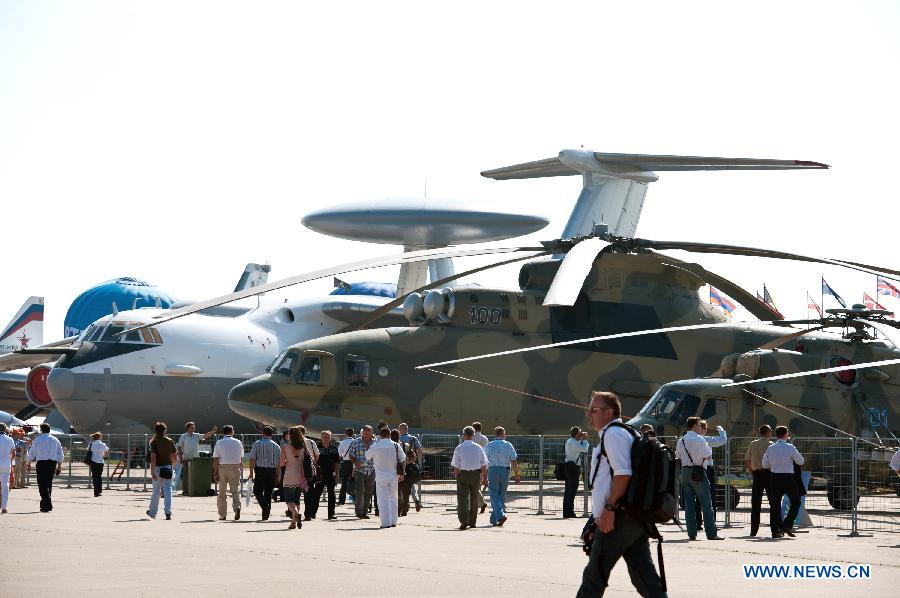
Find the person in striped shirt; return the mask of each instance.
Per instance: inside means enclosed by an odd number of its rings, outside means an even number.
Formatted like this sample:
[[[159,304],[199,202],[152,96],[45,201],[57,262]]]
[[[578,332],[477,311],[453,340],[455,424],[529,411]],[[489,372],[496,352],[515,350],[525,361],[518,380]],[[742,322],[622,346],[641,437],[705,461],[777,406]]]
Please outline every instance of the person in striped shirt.
[[[273,429],[269,426],[264,426],[262,430],[262,438],[253,444],[249,454],[249,479],[254,480],[253,493],[262,511],[262,520],[268,520],[271,509],[272,496],[277,475],[277,469],[281,454],[281,447],[272,439]]]

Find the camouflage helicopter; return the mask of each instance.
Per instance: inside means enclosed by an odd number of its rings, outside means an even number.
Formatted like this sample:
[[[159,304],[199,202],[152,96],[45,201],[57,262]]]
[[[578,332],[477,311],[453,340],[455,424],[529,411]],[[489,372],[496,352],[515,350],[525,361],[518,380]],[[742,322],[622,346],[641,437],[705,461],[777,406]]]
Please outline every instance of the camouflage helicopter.
[[[618,237],[599,228],[594,235],[545,243],[545,249],[560,259],[527,262],[521,269],[517,291],[460,286],[408,295],[403,306],[411,327],[351,331],[291,346],[279,356],[268,373],[234,387],[228,398],[232,409],[256,420],[277,423],[302,420],[313,426],[333,426],[384,419],[403,420],[422,430],[456,430],[476,419],[488,426],[501,424],[512,434],[566,433],[571,425],[584,422],[583,402],[593,388],[609,388],[621,396],[626,412],[633,414],[667,381],[709,374],[721,369],[723,357],[790,342],[779,314],[734,283],[703,268],[654,251],[672,249],[703,253],[720,253],[828,263],[893,278],[900,273],[878,267],[753,248],[700,243],[664,242]],[[714,283],[763,322],[758,324],[730,322],[698,297],[700,287]],[[811,347],[835,343],[834,336],[803,331]],[[869,349],[900,357],[894,346],[874,340]],[[579,409],[560,409],[560,403]]]
[[[675,381],[662,385],[636,416],[629,421],[632,425],[652,424],[659,435],[676,435],[683,432],[687,417],[699,416],[725,428],[734,436],[753,436],[761,424],[786,423],[794,436],[814,439],[841,436],[861,439],[858,477],[862,485],[879,486],[883,479],[900,494],[900,480],[888,471],[887,464],[893,453],[884,449],[883,436],[896,440],[900,431],[897,427],[900,392],[897,367],[900,357],[891,328],[900,328],[900,323],[887,319],[892,313],[882,309],[868,309],[862,304],[848,309],[829,309],[827,317],[810,320],[780,321],[784,324],[816,325],[808,330],[800,330],[776,339],[753,351],[725,356],[717,372],[710,377]],[[805,443],[807,458],[804,467],[811,471],[824,472],[827,480],[826,495],[833,509],[846,510],[852,506],[850,491],[850,447],[829,447],[827,441],[812,441]],[[829,328],[841,328],[842,336],[826,338],[809,332]],[[885,338],[877,340],[870,331],[880,331]],[[791,349],[776,348],[792,344]]]

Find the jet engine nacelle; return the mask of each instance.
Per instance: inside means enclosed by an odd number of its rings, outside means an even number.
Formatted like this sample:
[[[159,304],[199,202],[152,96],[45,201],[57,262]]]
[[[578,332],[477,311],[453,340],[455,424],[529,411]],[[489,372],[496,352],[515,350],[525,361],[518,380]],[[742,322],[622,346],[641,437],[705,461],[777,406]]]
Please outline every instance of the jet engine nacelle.
[[[47,386],[47,379],[52,367],[45,365],[40,365],[31,369],[26,378],[25,391],[26,397],[32,405],[40,408],[47,409],[52,408],[53,402]]]

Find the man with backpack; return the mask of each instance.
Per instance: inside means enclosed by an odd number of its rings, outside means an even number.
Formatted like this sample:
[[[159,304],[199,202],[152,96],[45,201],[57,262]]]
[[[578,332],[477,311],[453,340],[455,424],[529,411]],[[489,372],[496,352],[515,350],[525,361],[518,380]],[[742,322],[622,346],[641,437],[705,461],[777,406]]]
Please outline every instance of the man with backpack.
[[[593,506],[592,513],[596,526],[590,545],[589,561],[583,572],[583,578],[577,596],[581,598],[602,596],[607,586],[610,572],[621,557],[625,559],[633,585],[642,596],[666,596],[662,583],[651,558],[649,546],[650,526],[630,512],[623,509],[623,502],[632,474],[632,446],[638,434],[621,422],[621,402],[615,394],[608,392],[592,391],[588,417],[592,427],[600,433],[600,443],[594,454],[591,478]]]

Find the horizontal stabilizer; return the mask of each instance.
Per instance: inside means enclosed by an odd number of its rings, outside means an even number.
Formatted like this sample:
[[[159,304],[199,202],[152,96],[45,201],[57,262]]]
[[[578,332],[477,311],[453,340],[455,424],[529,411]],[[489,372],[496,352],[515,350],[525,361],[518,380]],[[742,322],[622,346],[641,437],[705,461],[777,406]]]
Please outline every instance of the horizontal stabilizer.
[[[564,150],[556,157],[481,172],[484,177],[500,180],[564,176],[595,173],[624,178],[641,178],[643,183],[652,177],[652,171],[752,170],[821,169],[828,169],[828,165],[812,161],[689,156],[590,152],[581,150]]]
[[[640,154],[605,153],[580,150],[561,150],[557,157],[484,171],[481,176],[497,180],[524,179],[576,175],[583,175],[583,189],[563,231],[562,239],[592,234],[596,225],[605,224],[612,235],[634,237],[640,219],[648,184],[659,180],[656,171],[774,170],[813,169],[828,169],[828,165],[809,161]]]

